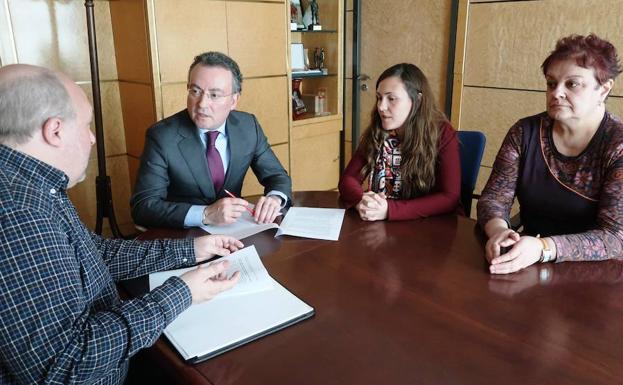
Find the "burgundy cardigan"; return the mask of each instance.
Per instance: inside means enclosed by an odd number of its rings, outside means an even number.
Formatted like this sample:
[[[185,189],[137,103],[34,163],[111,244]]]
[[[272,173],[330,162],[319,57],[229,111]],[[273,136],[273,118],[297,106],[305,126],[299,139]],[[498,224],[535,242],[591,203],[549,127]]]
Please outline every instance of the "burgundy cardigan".
[[[453,212],[457,211],[459,204],[461,175],[458,142],[456,132],[448,121],[441,126],[442,131],[439,140],[439,147],[436,171],[436,181],[435,185],[429,194],[412,199],[388,199],[388,220],[408,220]],[[353,207],[362,199],[363,193],[362,184],[365,178],[360,172],[366,163],[366,159],[359,148],[354,155],[345,169],[339,183],[339,191],[342,199],[348,208]]]

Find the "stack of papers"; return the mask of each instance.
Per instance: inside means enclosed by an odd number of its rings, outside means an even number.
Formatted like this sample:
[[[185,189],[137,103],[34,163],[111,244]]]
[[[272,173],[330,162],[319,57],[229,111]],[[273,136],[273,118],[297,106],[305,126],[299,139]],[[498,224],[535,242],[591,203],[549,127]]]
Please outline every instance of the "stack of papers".
[[[185,360],[193,363],[208,359],[264,336],[270,334],[313,316],[315,310],[283,287],[270,276],[263,265],[254,246],[249,246],[225,258],[231,262],[228,272],[240,271],[242,277],[235,287],[202,304],[193,305],[166,327],[164,333]],[[150,290],[160,285],[171,276],[179,276],[190,269],[181,269],[177,270],[150,274]]]
[[[337,241],[343,221],[345,210],[341,209],[320,208],[290,207],[280,226],[275,223],[265,224],[257,224],[249,212],[245,211],[241,217],[233,224],[220,226],[202,225],[201,228],[212,234],[223,234],[232,236],[241,239],[268,229],[277,228],[278,230],[275,236],[286,235]]]
[[[274,289],[274,281],[269,275],[260,259],[254,246],[249,246],[219,260],[229,260],[230,264],[226,275],[231,276],[235,271],[240,271],[241,274],[239,282],[233,288],[218,295],[214,300],[221,300],[230,297],[264,291]],[[198,267],[194,266],[193,267],[155,273],[150,274],[149,278],[150,290],[162,284],[167,279],[172,276],[178,276]]]

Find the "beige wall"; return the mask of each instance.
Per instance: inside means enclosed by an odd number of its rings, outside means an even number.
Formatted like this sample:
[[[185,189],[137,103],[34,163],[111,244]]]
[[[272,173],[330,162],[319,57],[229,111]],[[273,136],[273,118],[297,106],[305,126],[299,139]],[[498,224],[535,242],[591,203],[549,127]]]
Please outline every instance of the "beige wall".
[[[289,96],[287,80],[287,24],[284,0],[261,1],[155,0],[131,0],[115,1],[95,0],[95,7],[108,172],[112,179],[113,197],[118,221],[125,233],[133,231],[128,202],[143,144],[145,129],[155,121],[184,108],[187,67],[197,53],[209,50],[220,50],[236,58],[244,75],[243,92],[238,109],[255,113],[263,126],[275,152],[286,168],[290,169],[290,137],[288,117]],[[0,58],[3,64],[15,62],[43,65],[64,71],[84,88],[90,98],[90,75],[84,1],[24,0],[0,0]],[[434,23],[440,29],[422,44],[415,44],[413,50],[404,50],[403,44],[393,38],[393,48],[379,37],[367,44],[369,51],[375,45],[383,45],[384,59],[389,61],[408,60],[419,62],[429,76],[442,101],[445,88],[445,59],[447,55],[447,35],[442,35],[449,25],[449,8],[444,0],[444,6],[421,1],[417,7],[403,7],[399,12],[409,25],[420,17],[428,20],[432,14],[442,18],[444,23]],[[93,228],[96,214],[95,185],[97,162],[94,150],[86,181],[71,190],[70,195],[84,222]],[[347,78],[351,78],[352,0],[345,3],[347,44],[344,57]],[[347,81],[345,106],[346,134],[346,162],[350,158],[351,90]],[[363,4],[372,23],[379,24],[378,4],[367,0]],[[244,195],[261,193],[261,187],[252,175],[245,180]],[[319,142],[305,145],[322,149],[331,147]]]
[[[585,34],[593,32],[609,40],[619,49],[623,48],[623,37],[620,32],[623,22],[620,16],[623,11],[623,2],[619,0],[545,0],[541,1],[520,1],[498,2],[472,1],[467,7],[467,27],[463,73],[462,98],[454,107],[460,107],[460,116],[453,116],[453,120],[460,119],[459,128],[463,130],[481,130],[487,135],[487,144],[477,187],[480,192],[489,175],[492,164],[505,134],[510,126],[520,118],[543,111],[545,102],[545,85],[540,66],[542,62],[554,46],[557,39],[572,33]],[[607,105],[608,109],[621,117],[623,113],[623,88],[620,84],[615,86]]]
[[[255,114],[263,128],[274,151],[285,168],[289,170],[289,129],[288,116],[289,96],[287,80],[287,40],[285,1],[257,2],[189,0],[147,0],[152,63],[154,72],[155,102],[158,119],[168,116],[186,107],[186,87],[188,67],[197,54],[207,51],[220,51],[226,53],[237,61],[244,77],[242,94],[237,109]],[[250,171],[243,185],[243,196],[261,194],[264,190]]]
[[[0,0],[0,57],[3,65],[14,63],[25,63],[44,66],[65,72],[84,89],[87,95],[91,100],[90,67],[84,1],[20,0]],[[96,0],[95,5],[96,35],[98,44],[104,131],[107,167],[107,172],[112,178],[112,190],[117,222],[123,231],[128,234],[133,228],[130,217],[128,204],[130,193],[125,137],[120,105],[120,95],[108,1]],[[70,190],[69,195],[84,223],[94,229],[96,215],[95,177],[97,173],[97,163],[95,147],[93,149],[86,180]],[[108,233],[106,220],[104,232]]]
[[[135,176],[138,170],[140,156],[142,152],[146,129],[157,121],[154,94],[147,16],[147,3],[142,0],[125,0],[109,2],[119,83],[120,96],[127,149],[130,187],[134,185]]]
[[[451,8],[452,0],[434,0],[392,1],[362,0],[361,11],[361,72],[369,75],[371,79],[367,83],[370,91],[360,92],[361,100],[360,128],[362,132],[369,122],[369,112],[374,107],[375,99],[374,86],[379,75],[389,66],[402,62],[410,62],[416,64],[426,75],[439,104],[443,110],[446,89],[448,49],[450,34]],[[347,1],[346,10],[346,39],[345,62],[346,73],[345,96],[345,165],[350,158],[353,139],[357,142],[358,138],[352,138],[352,48],[353,8],[352,1]]]
[[[185,89],[187,68],[196,54],[210,50],[224,51],[237,60],[244,75],[243,92],[238,109],[255,113],[263,127],[275,152],[285,166],[289,170],[289,135],[288,114],[289,98],[286,69],[286,16],[284,0],[258,1],[254,2],[191,0],[131,0],[115,1],[95,0],[95,12],[108,174],[111,175],[116,217],[122,231],[127,234],[134,230],[129,211],[129,199],[143,146],[145,130],[154,122],[185,107],[186,94]],[[84,1],[24,0],[0,0],[0,59],[3,65],[14,63],[28,63],[54,68],[66,73],[80,85],[91,99],[90,70]],[[85,181],[68,192],[84,223],[93,228],[96,216],[95,177],[97,173],[96,153],[94,148]],[[262,193],[262,188],[252,175],[246,179],[243,194],[248,195]]]
[[[186,73],[189,64],[197,53],[209,50],[220,50],[236,58],[245,76],[239,109],[255,113],[263,126],[274,150],[286,168],[290,169],[290,137],[288,119],[289,95],[287,81],[285,0],[249,2],[194,0],[137,0],[109,1],[100,0],[95,2],[104,98],[104,111],[109,167],[113,179],[114,199],[120,222],[131,226],[128,210],[128,200],[142,149],[145,130],[155,121],[184,108]],[[12,14],[22,12],[22,19],[13,22],[16,43],[6,43],[8,34],[1,34],[0,48],[7,52],[14,45],[19,47],[19,53],[39,54],[37,63],[47,65],[52,57],[59,67],[79,81],[89,83],[87,39],[80,45],[70,44],[72,53],[79,57],[68,60],[66,39],[80,29],[86,37],[83,2],[35,1],[5,0]],[[444,98],[450,0],[439,3],[419,1],[416,7],[399,4],[392,8],[400,18],[400,27],[424,25],[428,31],[435,25],[435,33],[410,34],[409,45],[412,49],[404,50],[404,41],[374,34],[363,47],[369,52],[382,52],[381,61],[375,64],[372,76],[376,77],[387,65],[404,60],[417,62],[428,74],[441,102]],[[93,177],[96,173],[96,165],[93,159],[87,181],[72,191],[72,197],[86,223],[94,223],[95,205]],[[347,44],[344,57],[347,78],[351,78],[352,54],[351,36],[353,3],[349,0],[345,3]],[[368,26],[376,28],[386,22],[381,11],[384,7],[371,0],[364,0]],[[347,81],[344,115],[346,123],[345,161],[350,160],[351,136],[351,87]],[[39,27],[46,31],[25,36],[25,15],[32,10],[41,20]],[[245,195],[260,193],[261,187],[252,175],[245,180]],[[300,143],[307,148],[334,149],[321,143]],[[59,16],[68,21],[60,27]],[[305,185],[314,186],[313,181]]]

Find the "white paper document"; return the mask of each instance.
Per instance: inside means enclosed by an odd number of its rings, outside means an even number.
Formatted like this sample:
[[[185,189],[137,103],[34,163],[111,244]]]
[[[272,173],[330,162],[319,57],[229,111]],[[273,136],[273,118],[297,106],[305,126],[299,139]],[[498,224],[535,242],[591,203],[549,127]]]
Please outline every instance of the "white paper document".
[[[310,238],[338,241],[339,236],[343,221],[345,210],[343,209],[319,208],[291,207],[283,220],[277,233],[277,236],[282,234]]]
[[[239,281],[233,288],[218,295],[212,300],[220,300],[229,297],[273,289],[274,287],[274,281],[269,275],[260,259],[254,246],[249,246],[221,259],[230,261],[230,265],[227,272],[228,277],[236,271],[240,271],[240,277]],[[197,267],[186,268],[149,274],[149,278],[150,290],[162,284],[167,279],[172,276],[179,276],[188,271]]]
[[[233,236],[238,239],[242,239],[263,231],[273,228],[277,228],[280,226],[275,223],[265,224],[259,224],[255,222],[253,217],[246,209],[243,214],[239,217],[237,221],[228,225],[201,225],[200,228],[212,234],[221,234]],[[253,207],[250,204],[249,207]]]
[[[221,234],[230,235],[235,237],[241,239],[268,229],[275,228],[279,229],[275,236],[283,235],[287,235],[318,239],[331,240],[337,241],[343,221],[345,209],[320,208],[290,207],[280,226],[275,223],[265,224],[260,224],[256,223],[250,213],[246,211],[235,223],[229,225],[217,226],[202,225],[201,228],[212,234]]]
[[[314,314],[314,309],[294,295],[268,275],[254,247],[250,246],[227,257],[235,260],[242,276],[238,284],[232,289],[220,294],[212,300],[196,305],[192,305],[167,326],[164,331],[165,335],[186,361],[195,363],[205,360],[285,328],[310,317]],[[180,270],[150,274],[150,290],[163,283],[169,276],[181,274]],[[237,296],[231,294],[238,290]]]

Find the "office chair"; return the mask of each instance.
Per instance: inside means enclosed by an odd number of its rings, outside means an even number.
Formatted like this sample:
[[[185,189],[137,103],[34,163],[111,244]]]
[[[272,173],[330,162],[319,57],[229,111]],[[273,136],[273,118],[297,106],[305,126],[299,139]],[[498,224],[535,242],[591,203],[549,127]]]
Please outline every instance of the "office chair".
[[[457,131],[459,143],[459,147],[461,167],[461,195],[460,199],[466,215],[470,217],[472,203],[472,199],[478,199],[479,195],[473,193],[475,187],[484,150],[486,141],[485,135],[481,132],[475,131]]]

